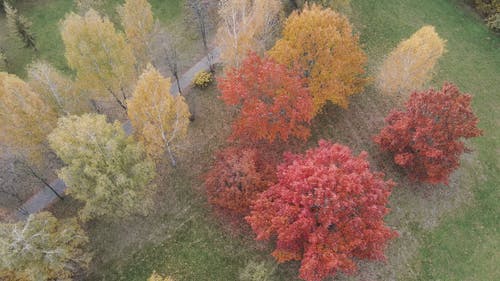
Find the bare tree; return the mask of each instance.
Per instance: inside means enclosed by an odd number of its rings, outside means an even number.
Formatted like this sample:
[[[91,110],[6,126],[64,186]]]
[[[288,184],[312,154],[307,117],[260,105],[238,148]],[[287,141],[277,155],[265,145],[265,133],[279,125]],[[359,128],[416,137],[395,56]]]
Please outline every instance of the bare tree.
[[[153,47],[155,55],[153,56],[158,59],[155,64],[156,69],[160,67],[158,65],[164,62],[174,78],[177,85],[178,90],[181,95],[183,94],[181,88],[179,74],[180,76],[180,64],[179,55],[177,49],[178,38],[174,35],[165,30],[158,30],[155,34],[154,43],[154,47]]]
[[[190,17],[197,27],[199,33],[200,33],[203,45],[207,58],[210,71],[214,72],[213,58],[210,52],[208,45],[208,34],[210,30],[214,25],[215,11],[218,1],[206,0],[187,0],[186,5],[188,9]]]

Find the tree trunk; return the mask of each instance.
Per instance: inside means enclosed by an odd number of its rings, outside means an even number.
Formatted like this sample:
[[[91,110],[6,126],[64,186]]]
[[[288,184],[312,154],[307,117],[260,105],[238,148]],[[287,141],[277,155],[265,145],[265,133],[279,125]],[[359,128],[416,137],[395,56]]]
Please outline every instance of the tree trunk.
[[[167,144],[166,147],[167,147],[167,151],[173,167],[176,167],[177,165],[177,163],[174,155],[170,147],[171,146]]]

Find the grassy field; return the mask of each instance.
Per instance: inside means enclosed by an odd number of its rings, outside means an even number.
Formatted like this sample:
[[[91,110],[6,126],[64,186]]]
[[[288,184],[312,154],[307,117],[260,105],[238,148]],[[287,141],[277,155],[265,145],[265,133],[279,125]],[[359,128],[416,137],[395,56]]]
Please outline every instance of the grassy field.
[[[390,205],[392,211],[386,222],[400,233],[400,237],[391,243],[387,252],[387,263],[361,262],[359,274],[355,276],[338,275],[337,280],[500,280],[500,272],[498,268],[500,243],[498,226],[500,209],[499,176],[499,138],[498,125],[500,77],[500,38],[485,27],[479,18],[458,0],[352,0],[350,17],[369,57],[369,73],[373,75],[384,56],[401,41],[426,24],[434,25],[437,31],[447,42],[447,52],[439,63],[437,75],[431,84],[439,88],[444,81],[454,82],[464,91],[474,95],[473,107],[480,118],[484,136],[470,142],[473,152],[463,157],[463,166],[453,175],[449,186],[432,186],[415,184],[408,181],[401,170],[394,166],[389,156],[379,152],[370,139],[383,126],[383,118],[394,105],[393,101],[381,95],[371,86],[363,93],[352,98],[350,109],[345,111],[331,105],[314,121],[312,138],[308,145],[312,146],[318,138],[326,138],[349,145],[357,152],[368,150],[374,168],[384,171],[399,184],[392,193]],[[188,139],[180,151],[180,165],[176,170],[164,165],[158,183],[160,187],[155,211],[148,217],[130,217],[123,221],[94,220],[85,226],[91,239],[89,250],[95,253],[88,280],[109,280],[144,281],[153,270],[170,275],[177,280],[215,281],[236,280],[239,272],[249,260],[269,261],[270,245],[254,242],[247,229],[238,232],[230,222],[216,218],[205,201],[200,178],[212,159],[212,153],[223,144],[231,116],[216,97],[216,91],[213,87],[204,91],[192,90],[188,97],[191,109],[197,116],[190,129]],[[71,1],[57,0],[24,1],[19,9],[33,21],[40,48],[40,56],[65,69],[64,57],[56,23],[71,7]],[[179,0],[163,1],[151,1],[157,15],[164,23],[181,22],[181,6]],[[13,72],[22,75],[24,67],[34,54],[24,49],[14,49],[7,52],[16,59],[12,66]],[[287,281],[296,280],[298,264],[288,263],[278,267],[276,280]],[[76,203],[67,200],[54,206],[53,211],[60,217],[74,215]],[[105,11],[112,12],[115,1],[107,1]],[[0,38],[4,38],[4,30],[0,29]]]

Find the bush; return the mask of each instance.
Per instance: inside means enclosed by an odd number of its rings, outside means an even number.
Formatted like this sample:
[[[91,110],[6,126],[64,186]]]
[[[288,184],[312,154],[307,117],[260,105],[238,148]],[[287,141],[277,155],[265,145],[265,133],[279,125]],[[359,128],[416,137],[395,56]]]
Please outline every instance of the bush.
[[[193,84],[195,87],[202,88],[202,89],[208,87],[213,81],[213,76],[210,72],[204,71],[199,71],[195,76],[193,80]]]
[[[240,273],[239,278],[240,281],[270,281],[274,280],[275,266],[269,262],[264,261],[259,263],[254,261],[250,261]]]
[[[500,0],[473,0],[473,4],[475,8],[485,19],[486,23],[488,27],[495,31],[500,31]]]

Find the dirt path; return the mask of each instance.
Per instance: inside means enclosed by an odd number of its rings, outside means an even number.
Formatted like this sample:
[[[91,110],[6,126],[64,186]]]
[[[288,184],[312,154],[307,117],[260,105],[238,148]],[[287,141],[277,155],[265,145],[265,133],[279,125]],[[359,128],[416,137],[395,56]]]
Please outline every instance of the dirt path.
[[[14,218],[17,220],[25,219],[31,214],[39,212],[43,210],[59,199],[50,189],[43,187],[40,191],[35,194],[22,205],[14,214]],[[198,72],[209,69],[207,57],[205,56],[194,65],[180,77],[180,87],[183,92],[188,90],[194,77]],[[50,184],[59,194],[63,194],[67,187],[61,179],[57,179]],[[214,48],[211,53],[213,63],[218,63],[220,56],[220,49]],[[122,126],[127,135],[131,135],[133,130],[130,121],[125,121]],[[173,83],[170,90],[172,95],[178,95],[177,83]]]

